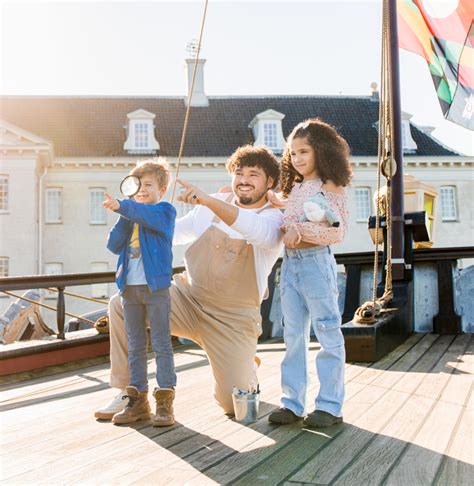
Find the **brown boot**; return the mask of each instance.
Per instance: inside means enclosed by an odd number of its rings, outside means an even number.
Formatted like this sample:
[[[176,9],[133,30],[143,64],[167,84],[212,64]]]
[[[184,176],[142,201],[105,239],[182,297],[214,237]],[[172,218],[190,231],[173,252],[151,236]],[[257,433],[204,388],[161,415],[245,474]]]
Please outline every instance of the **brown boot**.
[[[128,399],[128,403],[123,411],[117,413],[113,416],[112,421],[115,424],[127,424],[142,420],[146,420],[150,418],[151,409],[148,400],[148,392],[139,392],[137,388],[132,386],[126,386],[126,396]]]
[[[175,390],[167,388],[158,388],[154,390],[153,394],[156,401],[156,413],[152,421],[152,425],[156,427],[174,425],[175,421],[174,416],[173,406],[173,402],[175,395]]]

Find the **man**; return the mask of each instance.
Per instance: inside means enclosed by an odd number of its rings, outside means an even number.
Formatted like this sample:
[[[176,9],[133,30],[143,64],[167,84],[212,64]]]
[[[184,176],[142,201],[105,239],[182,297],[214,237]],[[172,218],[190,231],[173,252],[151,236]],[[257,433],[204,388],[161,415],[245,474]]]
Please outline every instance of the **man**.
[[[214,379],[214,397],[225,413],[233,415],[232,386],[247,389],[253,376],[253,369],[258,337],[261,333],[260,305],[266,293],[268,277],[282,249],[282,213],[267,200],[267,193],[277,186],[279,175],[279,165],[274,155],[264,147],[243,146],[236,150],[227,163],[227,169],[232,175],[232,194],[209,195],[194,185],[178,180],[185,190],[177,199],[198,206],[176,222],[174,244],[192,243],[185,253],[185,272],[175,276],[170,289],[171,301],[170,331],[173,335],[191,339],[202,347],[208,356]],[[123,314],[119,296],[113,296],[109,307],[110,327],[111,386],[122,390],[107,406],[95,413],[96,418],[110,419],[126,405],[124,388],[130,383],[127,359],[127,342],[124,329]]]

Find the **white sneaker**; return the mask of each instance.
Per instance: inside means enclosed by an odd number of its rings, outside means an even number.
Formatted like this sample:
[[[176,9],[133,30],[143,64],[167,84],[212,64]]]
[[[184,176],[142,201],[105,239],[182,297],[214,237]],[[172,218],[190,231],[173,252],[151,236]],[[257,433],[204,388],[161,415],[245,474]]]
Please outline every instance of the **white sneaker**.
[[[111,420],[113,416],[117,413],[122,411],[126,406],[128,402],[126,391],[122,390],[119,394],[115,396],[109,404],[102,408],[96,411],[94,415],[97,419],[106,420]]]

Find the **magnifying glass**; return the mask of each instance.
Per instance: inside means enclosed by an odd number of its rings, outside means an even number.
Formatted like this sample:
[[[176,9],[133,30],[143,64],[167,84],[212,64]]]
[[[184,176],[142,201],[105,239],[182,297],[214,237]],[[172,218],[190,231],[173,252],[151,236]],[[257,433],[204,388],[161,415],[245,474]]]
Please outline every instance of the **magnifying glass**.
[[[132,197],[138,193],[140,189],[141,185],[140,178],[134,175],[130,175],[125,177],[122,181],[120,185],[120,190],[123,195],[127,197]]]

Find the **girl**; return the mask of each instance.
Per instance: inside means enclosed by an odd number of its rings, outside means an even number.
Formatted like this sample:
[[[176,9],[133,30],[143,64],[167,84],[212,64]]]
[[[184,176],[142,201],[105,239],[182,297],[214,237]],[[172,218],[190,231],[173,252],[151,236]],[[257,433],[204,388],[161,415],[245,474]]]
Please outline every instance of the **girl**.
[[[348,185],[351,179],[348,144],[333,127],[318,119],[310,119],[296,126],[289,136],[286,150],[281,163],[281,185],[283,198],[287,198],[283,227],[285,249],[281,273],[281,303],[284,322],[284,338],[286,346],[286,354],[281,366],[282,382],[282,407],[270,414],[269,421],[276,424],[287,424],[299,420],[304,416],[306,396],[309,379],[307,367],[310,323],[321,347],[316,358],[316,367],[321,387],[315,401],[315,410],[304,418],[304,426],[325,427],[342,422],[342,407],[344,396],[344,375],[345,353],[338,302],[336,263],[330,245],[342,242],[347,226],[348,212],[344,186]],[[337,215],[340,222],[339,226],[331,226],[326,222],[300,222],[305,219],[303,202],[321,191],[331,210]]]

